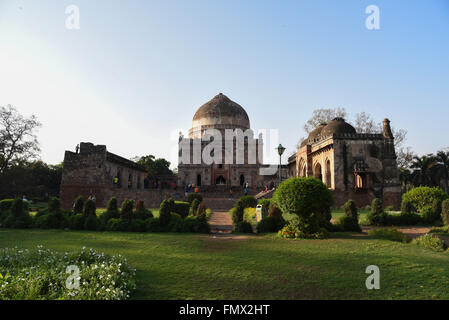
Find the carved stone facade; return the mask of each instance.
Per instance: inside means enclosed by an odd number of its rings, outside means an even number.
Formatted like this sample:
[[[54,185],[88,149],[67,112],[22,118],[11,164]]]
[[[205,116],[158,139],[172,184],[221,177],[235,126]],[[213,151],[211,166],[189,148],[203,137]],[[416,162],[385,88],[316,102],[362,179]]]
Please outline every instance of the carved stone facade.
[[[98,207],[106,207],[108,200],[113,196],[117,198],[119,204],[125,199],[143,200],[146,207],[158,207],[162,200],[171,196],[173,192],[169,190],[157,190],[145,188],[145,180],[147,173],[143,167],[134,162],[109,152],[104,145],[94,145],[91,143],[81,143],[79,153],[67,151],[65,153],[60,195],[61,204],[64,209],[71,209],[74,201],[80,194],[87,199],[90,195],[95,196]]]
[[[182,186],[191,184],[200,187],[204,190],[238,188],[248,183],[249,187],[263,189],[267,185],[275,182],[277,174],[271,175],[260,175],[260,169],[264,167],[263,162],[263,143],[262,136],[255,138],[250,126],[249,118],[245,110],[239,105],[220,93],[198,109],[194,116],[188,139],[180,136],[179,147],[178,180],[178,184]],[[221,141],[215,141],[218,147],[209,150],[211,141],[205,138],[206,129],[210,132],[215,130],[221,134]],[[204,152],[211,153],[212,157],[216,156],[217,149],[221,151],[221,161],[212,161],[206,164],[202,156]],[[245,136],[239,144],[236,138],[226,135],[226,130],[234,132],[240,131]],[[227,154],[226,150],[232,150],[232,154]],[[232,146],[230,149],[225,146]]]
[[[401,190],[396,161],[396,156],[394,146],[394,140],[390,127],[390,122],[387,118],[383,122],[383,134],[367,134],[357,133],[355,129],[341,118],[336,118],[327,124],[322,124],[317,127],[302,144],[295,157],[289,157],[289,174],[296,176],[312,176],[323,181],[332,191],[338,208],[350,199],[355,201],[358,207],[368,206],[375,197],[382,199],[384,206],[392,206],[396,209],[400,208]]]

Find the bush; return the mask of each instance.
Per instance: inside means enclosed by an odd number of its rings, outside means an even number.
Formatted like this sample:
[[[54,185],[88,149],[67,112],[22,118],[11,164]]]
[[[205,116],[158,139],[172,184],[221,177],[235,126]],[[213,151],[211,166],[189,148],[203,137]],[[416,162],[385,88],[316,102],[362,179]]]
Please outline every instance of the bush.
[[[85,218],[87,218],[92,215],[96,216],[96,205],[94,201],[89,199],[84,204],[83,215],[84,213]]]
[[[160,206],[159,217],[159,222],[162,227],[165,227],[169,225],[171,218],[171,213],[173,212],[174,208],[174,203],[173,199],[163,200]]]
[[[442,218],[445,225],[449,225],[449,199],[447,199],[442,202]]]
[[[431,234],[427,234],[420,237],[413,239],[412,242],[413,244],[424,247],[430,249],[434,251],[445,251],[447,248],[446,244],[440,239],[436,236]]]
[[[203,196],[201,194],[197,193],[190,193],[188,195],[187,202],[189,202],[190,206],[196,198],[197,201],[198,200],[199,203],[203,201]]]
[[[123,220],[130,221],[133,217],[133,215],[134,201],[130,199],[125,199],[122,204],[121,208],[120,217]]]
[[[361,231],[361,229],[357,218],[357,220],[350,216],[349,216],[346,215],[339,218],[338,223],[340,226],[342,231],[359,232]]]
[[[441,216],[441,214],[436,211],[431,207],[424,207],[422,210],[422,218],[424,221],[425,222],[429,224],[432,224],[437,221],[440,220]]]
[[[257,225],[257,233],[277,232],[284,227],[285,223],[285,221],[281,218],[282,219],[277,219],[271,216],[268,216],[260,221]]]
[[[145,220],[141,219],[135,219],[131,221],[130,226],[130,231],[137,232],[145,232],[146,230],[146,224]]]
[[[7,286],[0,278],[0,300],[107,300],[126,299],[130,297],[131,291],[135,289],[135,270],[130,267],[126,259],[120,256],[109,256],[90,249],[67,253],[62,253],[39,247],[33,250],[14,248],[8,248],[0,249],[0,270],[8,270]],[[69,289],[66,285],[66,280],[69,275],[66,272],[69,265],[77,265],[82,279],[79,290]]]
[[[290,239],[323,239],[327,237],[329,233],[326,229],[322,228],[313,234],[307,233],[301,230],[300,229],[296,224],[290,223],[280,230],[279,229],[278,234],[281,238]]]
[[[96,216],[97,215],[90,215],[86,218],[84,226],[85,231],[86,230],[97,230],[99,226],[98,220]]]
[[[401,206],[401,213],[411,213],[415,212],[415,209],[410,201],[406,199],[402,199]]]
[[[9,212],[5,211],[2,217],[2,225],[7,228],[23,229],[31,227],[32,223],[32,219],[28,211],[27,204],[21,199],[15,199],[12,203]]]
[[[270,203],[268,212],[268,216],[273,218],[277,220],[283,219],[282,218],[282,213],[280,209],[274,205],[275,204]]]
[[[127,220],[113,218],[109,220],[106,226],[106,230],[111,231],[128,231],[129,227],[129,221]]]
[[[414,213],[407,213],[401,212],[401,214],[400,215],[396,215],[388,214],[387,217],[387,225],[401,226],[406,225],[415,225],[420,224],[424,222],[423,218],[418,214]]]
[[[35,221],[35,225],[37,228],[44,229],[60,229],[63,225],[63,220],[64,218],[61,212],[57,212],[55,213],[49,213],[45,215],[38,217]]]
[[[386,225],[387,223],[387,214],[384,212],[381,200],[377,198],[376,198],[372,200],[371,211],[368,215],[368,220],[370,225],[381,226]]]
[[[118,207],[118,202],[116,198],[115,197],[111,197],[108,202],[107,207],[107,211],[113,213],[117,213],[119,212]]]
[[[236,203],[232,210],[231,209],[232,219],[233,225],[235,226],[239,223],[243,221],[244,213],[244,208],[242,203],[238,202],[236,202]]]
[[[82,213],[72,215],[69,219],[69,228],[73,230],[82,230],[84,229],[85,221],[86,219]]]
[[[181,232],[183,220],[181,216],[179,214],[172,212],[171,215],[170,222],[168,226],[168,231],[173,232]]]
[[[59,199],[55,197],[51,197],[48,202],[48,212],[51,213],[57,212],[60,211],[60,201]]]
[[[10,210],[12,205],[15,200],[16,199],[5,199],[0,201],[0,212],[5,212]]]
[[[253,233],[252,227],[250,223],[246,221],[239,221],[235,226],[234,232],[241,233]]]
[[[153,216],[152,212],[150,210],[143,208],[144,209],[136,210],[136,212],[134,214],[134,218],[136,219],[145,220],[149,218],[152,218]]]
[[[73,210],[74,214],[83,213],[84,205],[85,200],[84,199],[82,196],[78,196],[75,201],[74,203]]]
[[[423,213],[424,208],[431,208],[435,200],[439,200],[441,202],[449,198],[449,197],[442,189],[434,187],[418,187],[412,189],[403,195],[402,198],[404,200],[409,201],[418,212]]]
[[[271,199],[261,199],[258,201],[258,205],[262,205],[262,217],[264,218],[268,216],[270,206],[271,202]]]
[[[248,208],[250,207],[255,208],[257,205],[257,201],[254,196],[248,195],[247,196],[243,196],[237,201],[241,203],[244,208]]]
[[[199,206],[201,202],[197,199],[194,199],[192,203],[191,204],[189,211],[189,214],[193,216],[195,216],[197,212],[198,206]]]
[[[200,218],[206,219],[206,214],[207,216],[206,209],[207,209],[203,202],[201,203],[200,203],[197,209],[196,214],[197,217]]]
[[[377,239],[382,239],[400,242],[407,243],[408,239],[404,234],[397,229],[395,228],[373,228],[375,229],[371,229],[368,233],[368,235],[373,237]]]
[[[182,218],[186,218],[189,214],[190,208],[190,203],[188,202],[175,201],[174,208],[174,212],[178,213]]]
[[[145,222],[146,231],[151,232],[159,232],[161,231],[161,227],[158,218],[148,218]]]
[[[305,178],[301,177],[291,178],[282,182],[275,192],[272,200],[274,205],[280,209],[284,213],[292,213],[297,215],[299,223],[298,227],[305,233],[315,234],[320,230],[320,221],[324,221],[323,217],[323,213],[330,212],[330,208],[334,202],[331,191],[319,180],[311,177]]]

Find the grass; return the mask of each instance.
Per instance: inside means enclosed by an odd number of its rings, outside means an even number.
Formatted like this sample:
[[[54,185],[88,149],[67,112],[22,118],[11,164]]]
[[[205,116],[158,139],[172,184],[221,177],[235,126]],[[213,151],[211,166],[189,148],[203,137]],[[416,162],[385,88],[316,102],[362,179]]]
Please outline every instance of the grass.
[[[0,230],[0,247],[18,247],[31,248],[40,245],[63,252],[79,250],[84,246],[110,254],[122,254],[127,258],[131,266],[137,269],[137,290],[132,298],[137,299],[449,299],[449,275],[447,271],[449,256],[448,252],[435,252],[417,246],[345,233],[337,234],[326,240],[282,240],[271,234],[263,236],[251,236],[241,239],[214,238],[208,235],[156,233],[123,233],[51,230]],[[365,268],[370,265],[378,265],[381,273],[381,290],[367,290],[365,286]]]

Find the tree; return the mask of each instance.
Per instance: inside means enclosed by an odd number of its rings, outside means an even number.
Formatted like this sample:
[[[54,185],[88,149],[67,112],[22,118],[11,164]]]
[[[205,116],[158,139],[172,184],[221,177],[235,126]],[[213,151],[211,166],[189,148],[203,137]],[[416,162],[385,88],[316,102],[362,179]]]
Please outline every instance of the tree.
[[[41,126],[36,117],[33,115],[28,118],[21,115],[14,106],[8,105],[6,107],[0,106],[0,175],[4,174],[11,165],[27,161],[27,160],[35,158],[40,150],[38,142],[34,131]]]
[[[324,109],[326,108],[318,109],[314,110],[312,116],[306,123],[304,127],[305,132],[308,134],[313,130],[320,124],[322,123],[326,123],[330,122],[333,118],[340,117],[345,118],[347,117],[347,113],[345,109],[345,108],[338,107],[339,108],[330,108]]]
[[[444,186],[445,192],[449,194],[449,151],[438,151],[436,159],[437,159],[438,163],[438,169],[441,179],[443,179]]]
[[[437,161],[434,155],[429,154],[421,157],[415,156],[412,163],[411,168],[414,169],[412,176],[415,185],[420,186],[435,186],[435,175],[437,167]]]
[[[147,155],[149,156],[137,157],[135,158],[137,163],[145,167],[145,168],[148,172],[148,176],[150,177],[161,176],[172,176],[173,174],[172,170],[170,170],[170,162],[163,158],[159,158],[157,159],[152,155]]]

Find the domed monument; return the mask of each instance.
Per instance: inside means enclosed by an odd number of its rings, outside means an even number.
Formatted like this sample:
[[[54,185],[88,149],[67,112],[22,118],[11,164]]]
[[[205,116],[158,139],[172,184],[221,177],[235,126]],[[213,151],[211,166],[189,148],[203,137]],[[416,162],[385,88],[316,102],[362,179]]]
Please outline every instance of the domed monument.
[[[289,158],[289,175],[303,177],[312,176],[323,181],[333,192],[337,208],[350,199],[354,200],[358,207],[369,205],[374,198],[382,199],[384,206],[392,206],[398,210],[401,198],[401,189],[398,174],[394,144],[394,140],[388,118],[383,121],[383,132],[374,134],[357,133],[355,128],[342,118],[338,117],[327,123],[322,123],[314,129],[302,143],[296,155]]]
[[[250,121],[247,113],[244,108],[221,93],[213,98],[198,109],[194,115],[188,139],[180,135],[179,146],[178,181],[180,186],[191,185],[199,186],[206,190],[210,187],[239,187],[247,184],[251,188],[263,188],[265,177],[258,174],[263,162],[262,156],[263,144],[262,137],[254,138],[254,134],[250,127]]]

